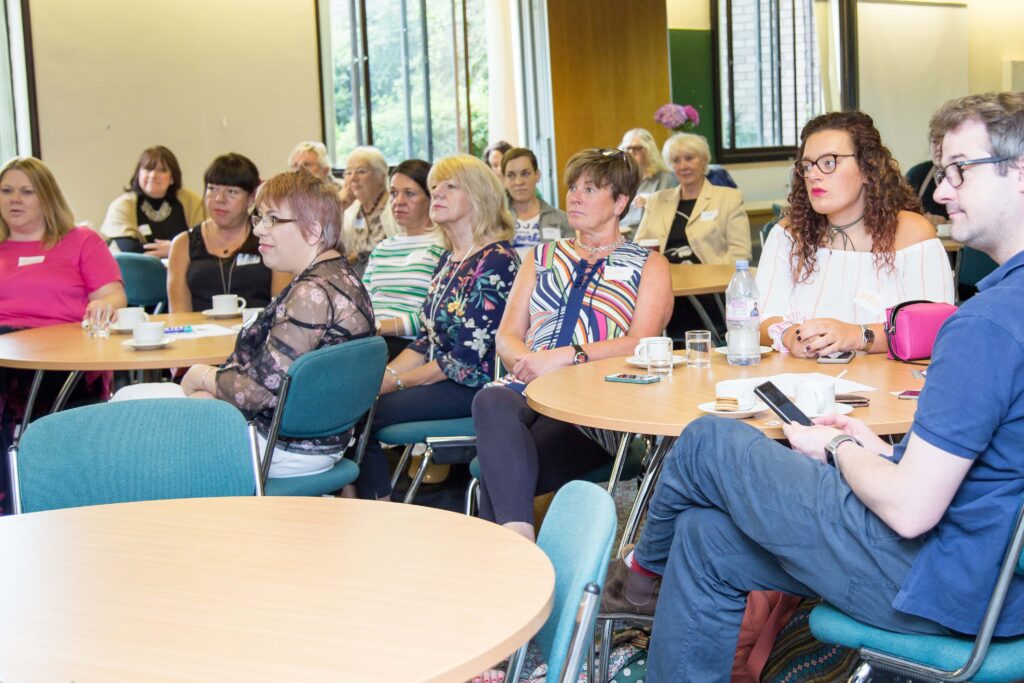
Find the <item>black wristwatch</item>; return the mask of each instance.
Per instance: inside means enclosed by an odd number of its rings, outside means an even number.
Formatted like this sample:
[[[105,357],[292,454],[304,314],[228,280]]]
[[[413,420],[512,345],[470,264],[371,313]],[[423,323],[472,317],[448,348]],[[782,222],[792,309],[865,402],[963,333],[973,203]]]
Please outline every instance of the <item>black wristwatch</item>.
[[[572,344],[573,349],[575,350],[575,354],[573,358],[573,365],[578,365],[589,361],[589,357],[580,344]]]
[[[830,440],[824,449],[827,463],[832,466],[836,466],[835,458],[838,447],[845,442],[853,442],[863,448],[863,444],[853,436],[846,434],[840,434]]]

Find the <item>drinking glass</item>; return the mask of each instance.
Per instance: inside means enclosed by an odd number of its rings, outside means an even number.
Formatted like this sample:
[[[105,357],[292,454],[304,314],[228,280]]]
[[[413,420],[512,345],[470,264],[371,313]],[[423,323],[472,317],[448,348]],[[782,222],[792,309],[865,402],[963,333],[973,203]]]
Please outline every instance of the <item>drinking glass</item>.
[[[695,330],[685,332],[685,346],[687,363],[688,367],[705,368],[711,366],[711,335],[710,331],[704,330]]]

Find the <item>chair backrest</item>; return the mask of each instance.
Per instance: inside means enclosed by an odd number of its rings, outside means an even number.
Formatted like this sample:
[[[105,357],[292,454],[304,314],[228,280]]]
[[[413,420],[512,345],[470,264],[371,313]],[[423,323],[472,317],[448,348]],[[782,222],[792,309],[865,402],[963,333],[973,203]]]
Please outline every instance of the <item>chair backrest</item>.
[[[983,252],[966,246],[960,250],[958,265],[958,283],[975,287],[980,280],[997,268],[996,262]]]
[[[279,435],[290,438],[316,438],[341,433],[353,427],[373,404],[379,391],[387,359],[386,342],[380,336],[372,336],[318,349],[300,356],[289,368],[290,384],[282,410]]]
[[[82,407],[42,417],[28,426],[12,458],[20,510],[26,512],[110,503],[177,498],[254,495],[257,467],[246,421],[236,407],[224,401],[179,399],[122,401]]]
[[[778,219],[774,219],[765,223],[759,230],[760,243],[763,250],[763,248],[765,243],[772,229],[778,223]]]
[[[115,258],[121,270],[127,298],[129,305],[147,307],[165,303],[167,298],[167,270],[159,259],[147,255],[134,253],[117,253]]]
[[[547,554],[555,569],[555,592],[553,608],[548,619],[535,638],[548,663],[548,681],[560,680],[575,626],[577,612],[586,586],[591,582],[603,586],[617,525],[615,506],[611,496],[599,486],[585,481],[572,481],[561,488],[556,495],[544,520],[537,542],[539,547]]]

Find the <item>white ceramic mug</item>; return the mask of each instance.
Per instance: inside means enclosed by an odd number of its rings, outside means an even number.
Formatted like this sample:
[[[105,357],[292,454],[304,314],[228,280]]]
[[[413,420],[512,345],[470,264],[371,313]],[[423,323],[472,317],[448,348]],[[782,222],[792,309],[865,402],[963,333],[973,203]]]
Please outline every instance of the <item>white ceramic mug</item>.
[[[121,308],[117,310],[117,319],[115,325],[118,328],[125,331],[133,329],[138,323],[148,322],[149,316],[142,307],[130,307],[126,308]]]
[[[755,380],[736,379],[738,380],[724,380],[716,383],[715,388],[715,392],[716,398],[733,398],[737,400],[739,411],[744,411],[752,409],[755,403],[756,398],[754,392]]]
[[[646,362],[649,374],[672,374],[673,360],[673,340],[669,337],[647,337],[641,339],[640,343],[635,347],[634,354],[640,361]]]
[[[246,300],[242,297],[231,294],[223,294],[212,296],[212,303],[213,311],[218,314],[239,313],[246,307]]]
[[[797,384],[795,390],[795,401],[798,408],[811,418],[831,413],[835,402],[835,383],[831,380],[807,380]]]
[[[133,339],[136,344],[142,345],[159,344],[164,338],[165,322],[143,322],[133,326]]]

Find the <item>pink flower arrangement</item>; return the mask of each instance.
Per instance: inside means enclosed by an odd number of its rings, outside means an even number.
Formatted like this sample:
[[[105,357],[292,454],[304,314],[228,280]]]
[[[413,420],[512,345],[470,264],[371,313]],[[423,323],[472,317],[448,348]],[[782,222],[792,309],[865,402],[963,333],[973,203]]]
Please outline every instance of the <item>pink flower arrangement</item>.
[[[665,127],[678,132],[686,132],[691,131],[699,124],[700,120],[698,111],[692,105],[681,105],[673,103],[669,103],[659,107],[654,116],[654,120]]]

